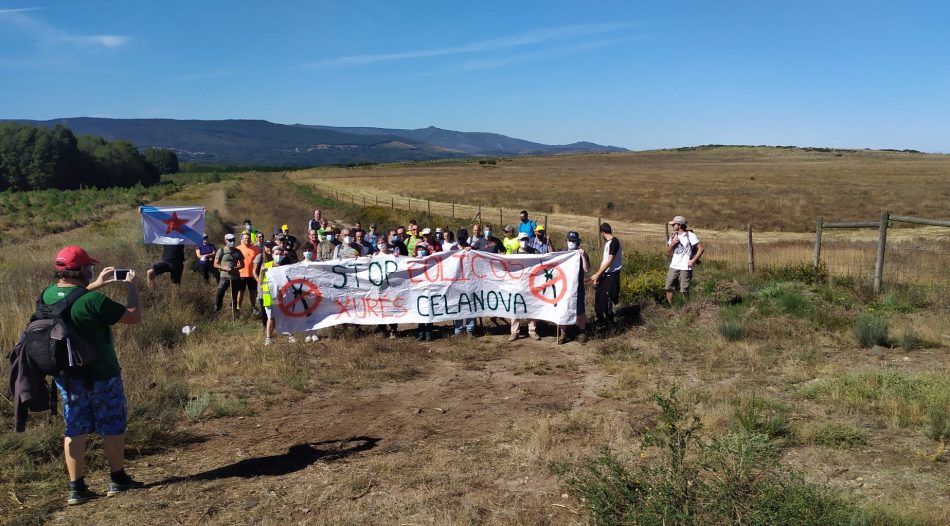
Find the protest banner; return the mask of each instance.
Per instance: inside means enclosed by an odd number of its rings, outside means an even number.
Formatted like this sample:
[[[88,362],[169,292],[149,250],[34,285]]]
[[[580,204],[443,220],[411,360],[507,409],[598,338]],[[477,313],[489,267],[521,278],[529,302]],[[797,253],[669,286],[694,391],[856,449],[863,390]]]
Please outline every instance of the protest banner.
[[[563,325],[573,324],[575,320],[580,259],[576,251],[539,255],[514,255],[504,256],[481,252],[461,250],[437,253],[423,258],[409,257],[377,256],[274,267],[267,271],[275,321],[278,332],[299,332],[343,324],[429,323],[487,316],[544,320]]]
[[[201,207],[171,207],[141,206],[139,210],[142,217],[143,231],[143,236],[145,244],[172,245],[190,244],[201,245],[204,233],[204,226],[205,209]]]

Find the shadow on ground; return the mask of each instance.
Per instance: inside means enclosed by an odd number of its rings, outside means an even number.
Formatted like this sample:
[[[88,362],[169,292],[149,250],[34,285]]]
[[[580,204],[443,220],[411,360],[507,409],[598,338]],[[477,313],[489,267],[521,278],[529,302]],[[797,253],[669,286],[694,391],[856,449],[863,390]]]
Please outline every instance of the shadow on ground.
[[[333,461],[343,459],[353,455],[373,449],[381,439],[364,436],[359,436],[340,440],[331,440],[313,443],[297,444],[290,447],[286,453],[245,459],[235,463],[188,476],[174,477],[148,484],[149,487],[173,484],[180,482],[202,480],[215,480],[225,478],[249,478],[261,476],[280,476],[299,471],[318,461]]]

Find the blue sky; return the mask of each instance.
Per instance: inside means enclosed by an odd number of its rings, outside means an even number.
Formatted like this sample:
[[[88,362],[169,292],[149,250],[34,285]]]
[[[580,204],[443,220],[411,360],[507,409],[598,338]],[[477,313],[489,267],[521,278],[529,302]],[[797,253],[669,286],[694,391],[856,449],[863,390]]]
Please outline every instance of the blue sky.
[[[491,131],[548,144],[583,140],[638,149],[717,143],[918,149],[950,153],[950,2],[786,2],[722,1],[512,2],[230,1],[0,1],[0,118],[46,119],[81,116],[200,119],[257,118],[273,122],[409,128],[433,126],[466,131]]]

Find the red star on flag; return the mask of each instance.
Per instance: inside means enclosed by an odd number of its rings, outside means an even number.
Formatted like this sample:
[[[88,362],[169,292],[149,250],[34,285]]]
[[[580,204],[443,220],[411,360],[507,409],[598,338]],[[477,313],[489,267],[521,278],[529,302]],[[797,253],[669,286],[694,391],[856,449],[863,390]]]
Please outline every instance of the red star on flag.
[[[184,234],[182,228],[188,221],[181,219],[177,216],[177,212],[173,212],[171,218],[164,220],[159,220],[163,223],[166,224],[167,228],[165,233],[166,235],[172,232],[178,232]]]

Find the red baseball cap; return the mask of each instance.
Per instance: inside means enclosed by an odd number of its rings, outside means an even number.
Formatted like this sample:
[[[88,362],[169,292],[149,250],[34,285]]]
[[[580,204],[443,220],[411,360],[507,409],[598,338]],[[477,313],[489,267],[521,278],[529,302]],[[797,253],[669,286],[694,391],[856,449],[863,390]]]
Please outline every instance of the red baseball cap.
[[[87,265],[92,265],[100,263],[100,261],[91,257],[84,249],[78,246],[68,246],[59,251],[56,257],[55,267],[68,270],[77,270]]]

